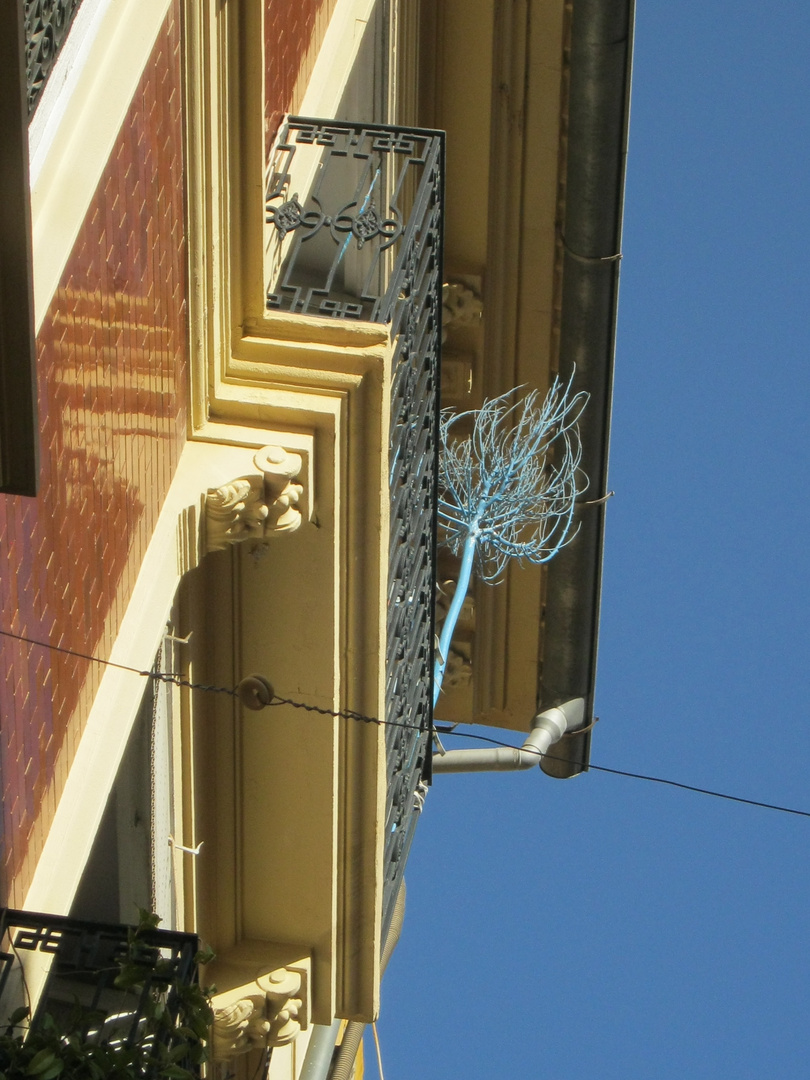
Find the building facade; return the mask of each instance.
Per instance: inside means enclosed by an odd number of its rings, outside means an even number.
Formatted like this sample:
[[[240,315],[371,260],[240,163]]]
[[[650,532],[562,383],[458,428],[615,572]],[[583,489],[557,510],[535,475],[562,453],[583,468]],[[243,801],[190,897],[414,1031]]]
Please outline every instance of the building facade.
[[[207,976],[219,989],[221,1057],[273,1045],[273,1074],[294,1077],[319,1054],[328,1062],[342,1020],[362,1025],[377,1016],[385,946],[395,938],[402,873],[430,776],[433,583],[450,590],[454,563],[435,552],[436,415],[442,352],[442,404],[465,409],[521,383],[545,390],[556,372],[576,368],[576,386],[592,395],[582,436],[591,495],[575,543],[550,568],[513,568],[502,586],[478,588],[461,623],[439,717],[527,730],[537,710],[581,695],[589,705],[562,776],[585,769],[592,707],[627,114],[632,9],[630,3],[388,0],[83,1],[5,0],[3,19],[24,58],[3,130],[24,131],[2,186],[28,195],[31,231],[3,223],[3,383],[4,491],[0,497],[2,900],[8,907],[104,922],[129,922],[137,905],[157,911],[168,927],[200,934],[218,954]]]

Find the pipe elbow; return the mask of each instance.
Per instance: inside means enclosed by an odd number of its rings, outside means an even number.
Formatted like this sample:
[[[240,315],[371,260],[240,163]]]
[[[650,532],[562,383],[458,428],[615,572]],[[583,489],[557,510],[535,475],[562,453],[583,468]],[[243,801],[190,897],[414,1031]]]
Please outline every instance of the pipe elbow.
[[[568,731],[581,725],[584,719],[585,703],[584,698],[577,698],[546,710],[535,716],[531,732],[521,748],[501,747],[486,749],[451,750],[433,756],[433,774],[456,772],[519,771],[539,766],[548,749]]]

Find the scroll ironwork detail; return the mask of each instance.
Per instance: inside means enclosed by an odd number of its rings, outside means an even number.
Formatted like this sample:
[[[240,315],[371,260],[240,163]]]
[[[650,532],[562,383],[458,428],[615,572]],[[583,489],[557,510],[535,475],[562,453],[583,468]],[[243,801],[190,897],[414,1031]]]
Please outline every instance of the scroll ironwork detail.
[[[267,309],[322,316],[388,322],[392,306],[391,287],[408,244],[406,235],[425,177],[434,173],[443,135],[436,132],[290,117],[273,152],[265,198],[266,222],[273,226],[268,237],[269,284],[267,291]]]
[[[0,1004],[5,1004],[10,976],[22,953],[39,953],[47,971],[42,992],[31,1025],[36,1028],[47,1014],[65,1033],[112,1043],[136,1039],[147,1016],[147,1006],[152,990],[168,991],[170,986],[189,985],[197,980],[197,956],[199,945],[196,935],[157,929],[140,932],[140,946],[150,957],[151,974],[145,972],[143,987],[135,994],[119,986],[115,979],[131,947],[133,928],[121,925],[99,923],[60,916],[0,908]],[[169,994],[165,1006],[174,1020],[179,1006],[176,996]]]
[[[29,118],[33,114],[60,50],[68,34],[81,0],[23,0],[24,5],[28,108]]]

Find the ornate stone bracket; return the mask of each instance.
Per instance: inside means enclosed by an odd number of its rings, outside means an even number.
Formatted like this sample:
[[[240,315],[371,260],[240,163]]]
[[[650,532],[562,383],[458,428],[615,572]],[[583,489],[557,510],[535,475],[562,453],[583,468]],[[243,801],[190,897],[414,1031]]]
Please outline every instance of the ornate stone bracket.
[[[480,322],[483,311],[483,303],[480,295],[468,285],[459,281],[444,282],[442,296],[442,314],[443,340],[446,339],[448,329],[452,326],[468,325]]]
[[[309,1016],[308,995],[308,970],[304,965],[300,967],[286,967],[259,974],[253,982],[247,983],[215,996],[212,1002],[214,1017],[211,1033],[212,1056],[215,1061],[224,1061],[256,1049],[282,1046],[291,1043],[308,1025]]]
[[[217,488],[208,490],[205,500],[206,552],[222,550],[233,544],[250,540],[265,543],[274,536],[294,531],[301,525],[302,517],[299,505],[303,492],[303,484],[292,482],[302,468],[302,459],[300,455],[288,452],[279,446],[267,446],[256,452],[253,459],[259,475],[242,476]]]

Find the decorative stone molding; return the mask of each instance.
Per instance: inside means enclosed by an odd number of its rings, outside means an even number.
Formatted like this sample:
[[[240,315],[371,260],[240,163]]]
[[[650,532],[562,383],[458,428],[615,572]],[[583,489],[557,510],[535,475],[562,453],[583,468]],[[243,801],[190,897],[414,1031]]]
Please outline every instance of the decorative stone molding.
[[[457,583],[456,578],[446,578],[440,581],[437,591],[437,619],[440,626],[445,618],[454,596]],[[473,593],[468,593],[463,600],[461,611],[457,623],[457,630],[462,631],[473,632],[475,628],[475,599]]]
[[[446,666],[442,685],[448,689],[456,689],[469,686],[472,680],[472,663],[471,658],[455,647],[451,647]]]
[[[443,284],[442,301],[442,314],[443,340],[446,335],[447,329],[453,326],[474,324],[480,321],[483,310],[483,303],[480,294],[469,286],[460,281],[454,281]]]
[[[465,352],[443,347],[441,372],[442,376],[441,390],[443,404],[449,403],[466,408],[472,391],[473,374],[475,362],[475,354],[469,351]]]
[[[472,680],[472,645],[475,634],[475,601],[473,595],[468,594],[464,600],[447,660],[443,685],[445,690],[458,689],[469,686]],[[456,579],[445,579],[440,584],[437,597],[437,634],[443,622],[457,585]]]
[[[212,1003],[214,1016],[211,1034],[212,1057],[216,1061],[224,1061],[256,1049],[282,1046],[291,1043],[308,1025],[308,998],[307,971],[303,968],[288,968],[284,967],[258,975],[254,981],[214,996]]]
[[[222,550],[233,544],[250,540],[262,543],[269,541],[273,536],[295,531],[301,525],[302,515],[298,506],[303,492],[303,485],[292,482],[303,466],[300,454],[289,453],[280,446],[266,446],[255,453],[253,461],[260,475],[242,476],[217,488],[208,490],[205,501],[206,552]]]

